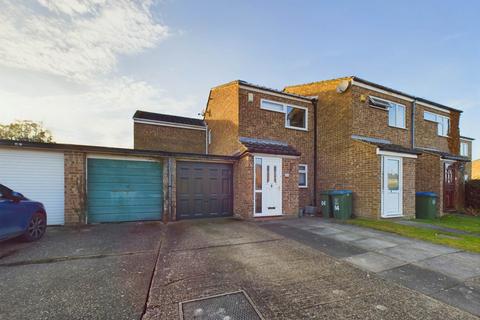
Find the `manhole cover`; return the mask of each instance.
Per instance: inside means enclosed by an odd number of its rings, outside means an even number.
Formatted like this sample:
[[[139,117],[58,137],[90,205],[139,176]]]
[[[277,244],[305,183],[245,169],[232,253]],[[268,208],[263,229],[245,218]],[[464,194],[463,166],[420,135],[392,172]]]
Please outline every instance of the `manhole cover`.
[[[182,302],[180,304],[180,318],[186,320],[257,320],[262,320],[262,318],[254,306],[251,300],[244,291],[239,291],[237,292],[229,293],[193,300]]]

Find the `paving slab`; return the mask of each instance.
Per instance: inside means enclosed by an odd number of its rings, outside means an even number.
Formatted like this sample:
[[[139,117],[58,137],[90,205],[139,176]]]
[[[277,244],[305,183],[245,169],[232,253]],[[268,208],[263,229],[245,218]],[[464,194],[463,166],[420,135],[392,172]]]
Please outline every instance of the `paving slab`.
[[[406,262],[393,258],[373,252],[368,252],[366,253],[346,258],[344,260],[359,267],[364,270],[376,273],[395,268],[406,264]]]
[[[268,225],[264,228],[291,239],[293,239],[334,257],[341,258],[352,256],[367,252],[366,250],[357,247],[346,242],[340,241],[316,234],[309,231],[302,230],[279,224],[274,225]]]
[[[361,240],[355,241],[354,245],[369,251],[379,250],[380,249],[393,247],[398,245],[399,244],[375,238],[367,238]]]
[[[418,240],[414,242],[413,241],[412,246],[429,251],[435,252],[441,254],[447,254],[452,253],[459,252],[462,250],[446,246],[439,245],[419,240]]]
[[[350,242],[362,239],[365,239],[365,236],[359,234],[346,232],[341,232],[343,233],[340,233],[328,235],[326,236],[339,241]]]
[[[338,229],[327,227],[315,227],[317,228],[312,228],[308,230],[310,232],[316,234],[325,236],[335,234],[341,233],[344,232]]]
[[[423,260],[437,256],[442,255],[436,251],[426,250],[415,246],[411,244],[401,245],[389,248],[377,250],[377,252],[390,257],[409,262],[414,262]]]
[[[416,265],[421,267],[430,269],[460,280],[467,280],[467,279],[480,276],[480,255],[466,252],[457,252],[453,253],[447,254],[413,263]]]
[[[411,264],[408,264],[400,267],[381,272],[379,275],[383,278],[390,280],[407,287],[421,292],[430,295],[443,290],[456,286],[461,283],[457,280],[441,273],[422,268]]]
[[[436,299],[440,299],[439,300],[467,311],[475,315],[480,317],[480,288],[461,284],[446,290],[443,290],[433,295]]]

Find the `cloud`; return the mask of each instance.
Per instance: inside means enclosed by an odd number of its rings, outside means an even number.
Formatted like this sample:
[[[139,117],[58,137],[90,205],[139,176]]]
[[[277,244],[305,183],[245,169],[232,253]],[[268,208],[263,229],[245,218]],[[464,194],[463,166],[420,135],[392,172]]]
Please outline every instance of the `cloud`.
[[[198,110],[200,100],[193,96],[177,99],[152,84],[128,74],[119,74],[116,69],[120,55],[134,55],[154,47],[169,36],[169,27],[154,20],[151,12],[152,2],[146,0],[0,0],[0,123],[8,123],[15,120],[26,120],[41,121],[52,133],[56,142],[127,147],[133,147],[133,113],[137,109],[191,116],[190,110]]]
[[[151,1],[107,0],[40,0],[36,3],[25,4],[14,0],[0,0],[2,7],[0,17],[0,63],[6,66],[49,73],[62,76],[72,80],[83,82],[111,72],[116,67],[119,55],[131,55],[153,47],[169,35],[168,27],[155,22],[150,12]]]
[[[70,93],[38,96],[30,96],[15,92],[0,90],[1,123],[8,123],[18,119],[41,121],[53,134],[56,142],[126,147],[132,147],[133,141],[133,123],[132,116],[136,109],[145,109],[156,112],[172,113],[182,115],[190,115],[189,110],[197,107],[200,101],[195,97],[191,96],[178,100],[171,98],[167,94],[143,81],[135,81],[127,77],[122,77],[98,83],[87,91],[75,94]]]

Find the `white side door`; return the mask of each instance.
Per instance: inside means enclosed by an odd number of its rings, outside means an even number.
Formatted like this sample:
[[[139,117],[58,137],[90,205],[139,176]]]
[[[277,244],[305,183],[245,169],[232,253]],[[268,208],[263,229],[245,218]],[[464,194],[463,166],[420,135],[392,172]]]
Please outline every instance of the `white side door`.
[[[265,157],[255,157],[255,163],[256,167],[255,172],[255,209],[254,216],[267,216],[282,215],[282,159],[273,157]]]
[[[403,215],[403,163],[402,158],[399,157],[383,156],[382,165],[382,171],[383,175],[382,180],[382,217],[395,217]]]

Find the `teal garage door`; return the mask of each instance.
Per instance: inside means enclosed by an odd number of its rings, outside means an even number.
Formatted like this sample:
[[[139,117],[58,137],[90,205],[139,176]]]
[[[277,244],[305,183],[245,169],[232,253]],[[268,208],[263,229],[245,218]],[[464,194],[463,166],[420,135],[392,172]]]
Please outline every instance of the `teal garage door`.
[[[88,210],[88,223],[107,222],[116,222],[150,220],[159,220],[162,218],[163,204],[163,181],[162,166],[160,162],[101,159],[88,159],[87,171],[88,177],[87,188]]]

